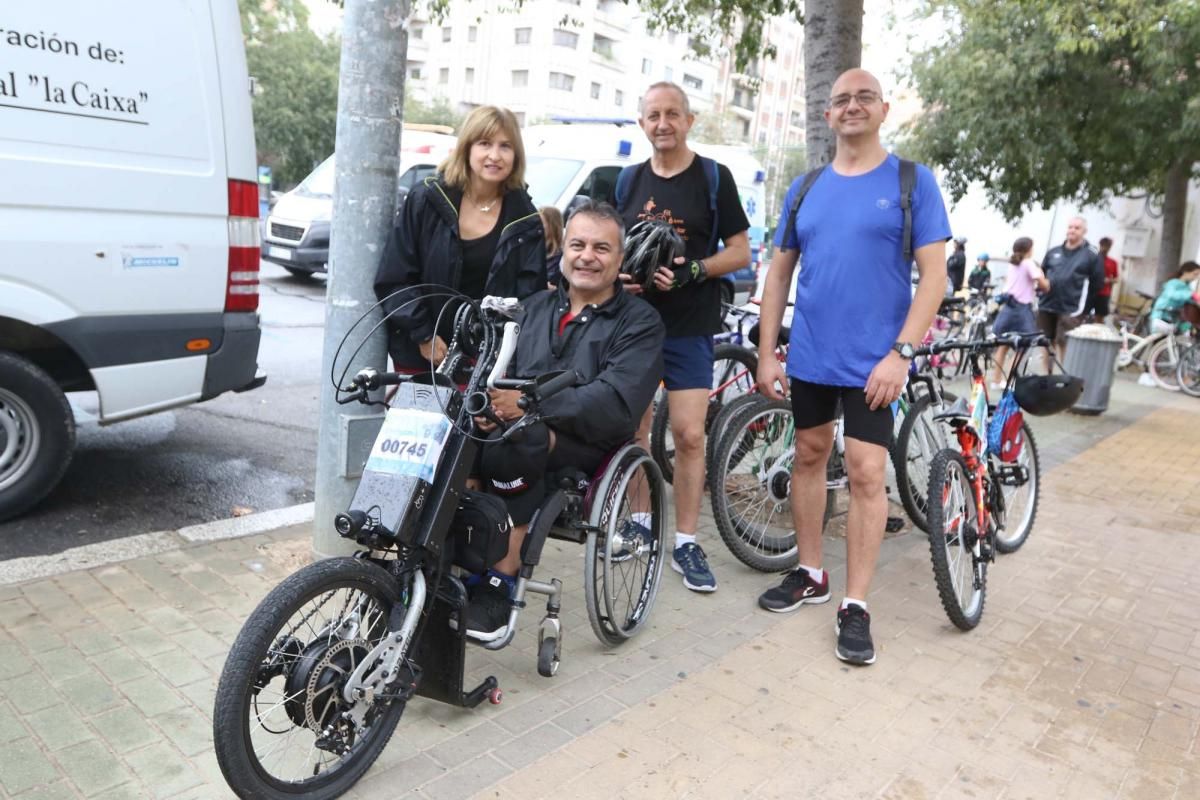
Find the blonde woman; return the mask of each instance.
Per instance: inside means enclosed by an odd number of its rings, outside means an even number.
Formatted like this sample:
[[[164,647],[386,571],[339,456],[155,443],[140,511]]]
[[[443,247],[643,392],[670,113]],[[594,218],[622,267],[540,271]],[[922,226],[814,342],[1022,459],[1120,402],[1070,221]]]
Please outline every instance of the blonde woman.
[[[445,355],[458,302],[438,294],[453,291],[477,300],[486,295],[525,297],[547,286],[545,240],[541,219],[524,187],[526,159],[518,122],[510,110],[486,105],[473,110],[463,123],[455,149],[439,167],[438,175],[427,178],[408,194],[400,218],[388,241],[375,280],[375,292],[388,316],[389,352],[398,370],[417,370],[441,363]],[[397,290],[419,286],[423,288],[396,294]]]

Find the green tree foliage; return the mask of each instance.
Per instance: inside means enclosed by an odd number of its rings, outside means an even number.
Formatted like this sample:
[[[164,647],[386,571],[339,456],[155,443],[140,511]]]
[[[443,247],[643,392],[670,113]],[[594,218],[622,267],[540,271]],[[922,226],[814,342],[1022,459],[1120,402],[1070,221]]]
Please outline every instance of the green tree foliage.
[[[916,57],[911,74],[925,107],[910,129],[909,152],[946,169],[946,186],[956,200],[976,181],[984,186],[990,202],[1011,220],[1027,209],[1069,199],[1092,205],[1113,196],[1144,192],[1167,198],[1162,259],[1177,262],[1183,222],[1183,203],[1172,202],[1200,159],[1200,5],[1193,0],[932,0],[927,11],[945,18],[954,33]]]
[[[239,0],[249,71],[256,84],[253,106],[258,162],[271,166],[277,186],[287,187],[299,182],[318,163],[334,151],[340,45],[336,38],[325,40],[313,33],[307,26],[308,11],[300,0]]]
[[[447,98],[439,96],[427,103],[420,100],[406,92],[404,106],[404,123],[436,124],[449,126],[457,130],[465,115],[454,110]]]

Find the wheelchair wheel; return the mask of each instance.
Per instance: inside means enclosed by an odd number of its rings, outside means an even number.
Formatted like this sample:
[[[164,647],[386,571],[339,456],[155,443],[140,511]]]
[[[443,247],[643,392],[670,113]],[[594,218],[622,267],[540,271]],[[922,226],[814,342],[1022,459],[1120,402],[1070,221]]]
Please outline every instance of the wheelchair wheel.
[[[586,603],[590,622],[598,638],[607,645],[615,646],[634,636],[647,620],[658,590],[663,566],[666,503],[664,484],[659,468],[642,448],[630,444],[616,454],[590,497],[588,520],[591,530],[587,533],[584,574]]]

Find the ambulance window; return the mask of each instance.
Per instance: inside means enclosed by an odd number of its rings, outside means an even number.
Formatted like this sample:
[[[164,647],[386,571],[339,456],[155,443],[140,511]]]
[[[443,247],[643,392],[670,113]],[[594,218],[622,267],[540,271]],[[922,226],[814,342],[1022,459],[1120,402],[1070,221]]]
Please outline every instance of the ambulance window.
[[[614,193],[617,177],[621,168],[620,166],[603,166],[595,169],[586,179],[580,189],[580,193],[598,201],[608,202]]]

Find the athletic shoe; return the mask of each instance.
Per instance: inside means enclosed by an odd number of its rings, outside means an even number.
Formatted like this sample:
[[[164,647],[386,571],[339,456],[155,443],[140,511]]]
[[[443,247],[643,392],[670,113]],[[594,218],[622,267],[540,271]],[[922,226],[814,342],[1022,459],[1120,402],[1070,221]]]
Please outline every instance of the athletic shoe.
[[[870,616],[866,610],[855,604],[850,604],[846,608],[839,610],[835,627],[838,637],[835,652],[837,658],[844,662],[856,665],[868,665],[875,662],[875,652],[870,633]]]
[[[508,633],[508,619],[512,605],[507,585],[498,577],[492,576],[478,586],[473,593],[466,610],[467,631],[466,635],[483,642],[490,642],[501,638]]]
[[[640,552],[639,540],[641,545],[648,546],[652,537],[651,531],[645,526],[631,519],[623,521],[617,536],[614,537],[611,561],[615,563],[620,563],[628,560]]]
[[[706,557],[702,549],[696,543],[688,543],[674,549],[672,561],[672,568],[683,575],[683,582],[686,588],[698,592],[713,592],[717,589],[716,581],[708,565]]]
[[[780,585],[769,589],[760,595],[758,601],[761,608],[774,612],[781,613],[793,611],[805,603],[818,604],[828,602],[830,595],[828,576],[826,571],[820,584],[813,580],[806,569],[800,568],[786,573]]]

